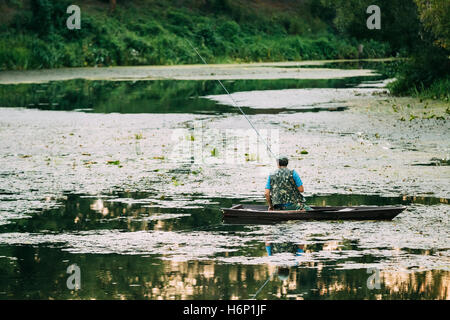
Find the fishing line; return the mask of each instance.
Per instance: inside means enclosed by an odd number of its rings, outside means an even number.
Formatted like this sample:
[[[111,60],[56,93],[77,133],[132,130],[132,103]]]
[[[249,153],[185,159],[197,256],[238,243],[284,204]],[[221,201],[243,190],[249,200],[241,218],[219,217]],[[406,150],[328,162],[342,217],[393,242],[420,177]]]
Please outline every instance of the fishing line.
[[[221,80],[217,78],[217,80],[221,86],[230,98],[234,106],[239,109],[239,110],[245,118],[256,133],[257,135],[260,139],[265,144],[267,149],[272,156],[272,157],[276,159],[276,157],[272,151],[269,145],[263,138],[242,109],[236,102],[235,100],[223,84]],[[205,60],[191,43],[189,40],[185,39],[186,41],[190,46],[196,53],[200,58],[205,65],[209,65],[208,64]],[[262,286],[258,289],[256,293],[254,294],[253,299],[256,299],[257,296],[267,284],[272,277],[274,275],[270,275],[269,277]],[[214,225],[210,227],[215,227],[218,225]]]
[[[275,274],[275,271],[273,274],[269,275],[269,277],[265,282],[257,291],[251,299],[256,299],[256,297],[267,284]]]
[[[247,116],[242,109],[236,102],[232,96],[223,84],[221,80],[217,79],[218,82],[228,95],[232,101],[235,107],[239,109],[242,114],[254,130],[259,138],[263,141],[271,155],[276,159],[276,157],[272,151],[269,145],[263,138],[255,127]],[[186,41],[196,53],[198,55],[205,65],[208,65],[206,61],[204,59],[192,44],[186,39],[185,38]]]

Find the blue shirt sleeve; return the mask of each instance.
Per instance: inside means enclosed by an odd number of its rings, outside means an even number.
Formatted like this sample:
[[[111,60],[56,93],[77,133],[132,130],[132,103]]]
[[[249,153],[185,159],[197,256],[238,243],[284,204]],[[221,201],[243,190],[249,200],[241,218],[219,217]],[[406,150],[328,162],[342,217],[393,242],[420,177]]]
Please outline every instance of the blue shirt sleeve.
[[[270,182],[270,176],[269,176],[267,181],[266,186],[265,188],[270,190],[271,189]]]
[[[296,171],[294,169],[293,171],[293,178],[295,183],[297,187],[299,187],[303,185],[303,183],[300,177]]]

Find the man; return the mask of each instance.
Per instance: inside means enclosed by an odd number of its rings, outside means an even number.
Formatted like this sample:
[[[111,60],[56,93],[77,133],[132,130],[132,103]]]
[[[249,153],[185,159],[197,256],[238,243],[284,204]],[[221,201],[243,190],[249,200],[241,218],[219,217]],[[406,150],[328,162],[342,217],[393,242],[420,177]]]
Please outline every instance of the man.
[[[288,162],[288,158],[285,156],[280,156],[277,160],[278,168],[276,171],[269,175],[266,186],[265,192],[265,196],[269,206],[269,210],[308,210],[312,209],[305,204],[305,200],[302,194],[304,190],[303,184],[298,174],[295,170],[290,170],[287,168]]]

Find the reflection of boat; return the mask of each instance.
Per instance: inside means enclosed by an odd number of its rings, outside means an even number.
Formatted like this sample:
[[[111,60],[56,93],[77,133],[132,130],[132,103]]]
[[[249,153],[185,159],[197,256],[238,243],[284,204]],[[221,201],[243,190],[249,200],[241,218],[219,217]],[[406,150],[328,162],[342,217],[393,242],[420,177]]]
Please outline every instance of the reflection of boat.
[[[350,206],[346,207],[340,206],[330,206],[326,207],[310,206],[314,210],[306,211],[292,211],[288,210],[278,211],[268,211],[266,205],[255,205],[240,204],[234,205],[230,208],[222,208],[224,219],[237,220],[242,220],[258,222],[271,221],[296,220],[390,220],[407,208],[404,206]]]

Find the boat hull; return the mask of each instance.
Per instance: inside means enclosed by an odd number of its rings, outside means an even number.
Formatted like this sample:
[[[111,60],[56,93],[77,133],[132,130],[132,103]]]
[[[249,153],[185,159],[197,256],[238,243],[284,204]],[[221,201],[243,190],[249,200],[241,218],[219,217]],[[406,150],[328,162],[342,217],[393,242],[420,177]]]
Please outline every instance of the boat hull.
[[[342,207],[312,207],[312,211],[268,211],[267,206],[261,205],[234,205],[230,208],[222,208],[224,220],[237,220],[235,219],[258,221],[262,222],[296,220],[391,220],[407,208],[404,206],[400,206],[380,207],[376,206]]]

